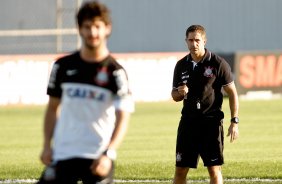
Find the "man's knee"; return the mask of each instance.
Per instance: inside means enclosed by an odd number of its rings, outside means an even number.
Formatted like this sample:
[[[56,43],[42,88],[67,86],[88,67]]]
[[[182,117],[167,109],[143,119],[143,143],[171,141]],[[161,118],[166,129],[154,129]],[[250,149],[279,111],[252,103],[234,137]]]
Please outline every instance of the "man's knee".
[[[220,176],[221,178],[221,166],[210,166],[209,168],[208,166],[208,171],[211,178],[216,178]]]
[[[186,176],[189,170],[189,168],[185,167],[176,167],[175,174],[176,177],[185,178],[186,178]]]

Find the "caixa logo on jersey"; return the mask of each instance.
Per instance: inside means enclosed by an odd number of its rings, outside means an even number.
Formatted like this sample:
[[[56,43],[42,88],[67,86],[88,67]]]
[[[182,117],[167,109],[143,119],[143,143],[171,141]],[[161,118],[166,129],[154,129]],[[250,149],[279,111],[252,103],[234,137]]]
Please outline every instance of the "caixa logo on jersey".
[[[100,101],[104,101],[105,99],[105,94],[101,92],[95,91],[90,89],[76,88],[70,88],[66,90],[66,94],[71,98],[76,98],[91,99]]]

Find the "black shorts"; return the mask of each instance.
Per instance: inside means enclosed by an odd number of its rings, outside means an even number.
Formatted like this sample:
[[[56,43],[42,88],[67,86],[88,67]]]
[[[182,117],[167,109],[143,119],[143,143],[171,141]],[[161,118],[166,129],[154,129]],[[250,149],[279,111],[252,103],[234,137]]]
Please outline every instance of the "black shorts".
[[[71,159],[57,162],[53,167],[54,171],[54,173],[50,173],[50,168],[46,168],[42,174],[41,178],[39,180],[38,184],[77,184],[78,180],[83,182],[83,184],[97,184],[95,183],[104,184],[112,184],[113,182],[114,168],[114,164],[111,171],[107,177],[103,178],[102,177],[93,175],[90,169],[91,164],[93,163],[93,159],[88,159],[74,158],[76,159]],[[50,174],[52,175],[51,177],[50,179]]]
[[[182,167],[197,168],[199,157],[201,157],[205,166],[211,166],[222,165],[224,162],[223,154],[224,140],[223,123],[222,119],[210,118],[186,118],[182,117],[179,124],[178,131],[176,149],[176,167]]]

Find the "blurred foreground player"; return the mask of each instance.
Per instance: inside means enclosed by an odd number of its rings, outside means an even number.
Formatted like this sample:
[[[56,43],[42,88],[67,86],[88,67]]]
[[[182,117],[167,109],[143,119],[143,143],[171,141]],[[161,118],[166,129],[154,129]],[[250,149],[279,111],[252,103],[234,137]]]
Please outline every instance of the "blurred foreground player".
[[[116,149],[121,142],[126,132],[129,119],[130,113],[134,111],[134,106],[128,85],[127,75],[123,67],[117,63],[115,59],[111,56],[107,46],[107,39],[111,32],[111,21],[108,8],[104,5],[95,1],[91,1],[84,4],[79,10],[77,14],[77,22],[78,28],[82,41],[81,49],[67,56],[60,58],[55,62],[51,73],[47,91],[49,99],[44,121],[44,141],[43,150],[41,156],[41,161],[47,166],[40,179],[39,183],[73,184],[80,180],[86,184],[109,184],[113,183],[113,179],[114,167],[113,162],[116,158]]]
[[[201,157],[208,170],[210,178],[210,184],[222,184],[223,180],[221,170],[221,166],[224,162],[223,157],[223,146],[224,142],[223,137],[223,121],[224,115],[221,109],[223,100],[222,88],[225,90],[229,98],[229,102],[231,114],[230,125],[228,131],[228,136],[231,136],[231,142],[238,138],[238,122],[239,124],[238,114],[239,106],[237,93],[230,67],[224,59],[207,50],[205,47],[207,39],[204,27],[197,25],[192,25],[186,31],[186,42],[190,53],[176,63],[173,79],[173,88],[171,94],[174,101],[183,101],[182,114],[178,129],[176,151],[176,164],[174,180],[174,184],[185,184],[187,175],[190,168],[197,168],[199,156]]]

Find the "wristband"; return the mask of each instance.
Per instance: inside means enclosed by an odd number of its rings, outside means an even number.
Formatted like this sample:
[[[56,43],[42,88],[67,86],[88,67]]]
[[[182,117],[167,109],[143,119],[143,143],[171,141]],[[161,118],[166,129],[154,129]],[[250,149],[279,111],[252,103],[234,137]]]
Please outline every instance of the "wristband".
[[[233,119],[232,117],[230,121],[233,123],[234,123],[238,124],[239,122],[239,118],[237,117],[233,117]]]
[[[103,154],[105,155],[112,160],[116,160],[117,156],[116,150],[112,149],[107,149]]]

